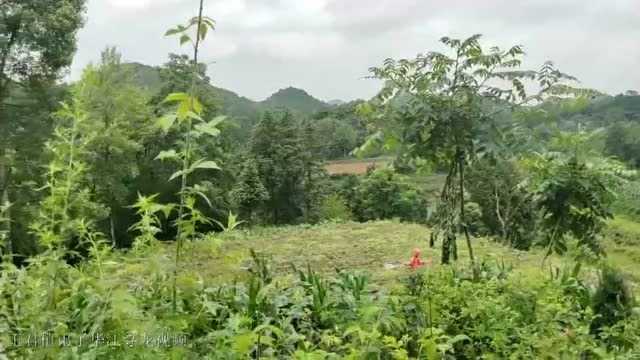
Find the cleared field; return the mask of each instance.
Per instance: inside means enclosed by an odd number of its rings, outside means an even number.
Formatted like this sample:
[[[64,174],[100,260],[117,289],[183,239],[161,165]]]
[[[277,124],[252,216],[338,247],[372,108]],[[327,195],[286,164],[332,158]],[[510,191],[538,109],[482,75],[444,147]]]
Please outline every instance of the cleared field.
[[[182,273],[187,277],[194,275],[209,283],[229,282],[247,276],[247,267],[251,263],[250,248],[270,256],[273,269],[279,275],[291,274],[293,264],[300,269],[308,264],[321,272],[332,272],[336,269],[363,271],[370,275],[374,283],[380,286],[395,286],[398,280],[411,272],[404,264],[409,261],[413,249],[417,247],[423,251],[423,260],[431,261],[431,266],[440,267],[439,248],[432,249],[428,247],[429,228],[415,224],[406,224],[394,221],[379,221],[366,223],[330,223],[310,226],[306,225],[275,228],[258,228],[227,233],[204,240],[188,244],[185,249]],[[571,266],[570,258],[550,257],[542,266],[543,252],[536,250],[527,252],[519,251],[503,246],[490,239],[476,238],[473,242],[478,261],[493,265],[500,264],[513,268],[513,272],[524,281],[542,276],[550,277],[551,268]],[[634,292],[638,293],[637,285],[640,281],[640,249],[636,241],[640,232],[640,226],[634,222],[635,227],[629,229],[629,224],[623,221],[614,221],[607,234],[620,239],[607,239],[608,261],[620,267],[634,286]],[[174,244],[168,244],[149,253],[152,257],[129,258],[128,264],[116,271],[122,271],[124,276],[152,270],[156,266],[164,268],[172,267]],[[469,262],[463,240],[459,239],[459,262],[453,267],[464,268]],[[589,278],[595,279],[595,273],[589,272]]]
[[[370,159],[364,159],[342,160],[328,162],[325,166],[326,171],[331,175],[348,174],[358,175],[365,174],[369,168],[383,168],[390,162],[390,158],[374,158]]]

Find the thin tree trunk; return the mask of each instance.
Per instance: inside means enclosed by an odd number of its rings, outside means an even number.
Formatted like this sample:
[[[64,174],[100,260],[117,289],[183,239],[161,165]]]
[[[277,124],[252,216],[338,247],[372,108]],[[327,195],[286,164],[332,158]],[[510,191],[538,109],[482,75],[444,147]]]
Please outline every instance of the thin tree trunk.
[[[3,220],[0,224],[0,230],[5,231],[7,235],[5,244],[0,244],[0,248],[4,248],[4,254],[13,254],[13,248],[11,240],[11,218],[10,209],[9,182],[10,172],[6,155],[7,151],[3,147],[0,151],[0,206],[6,207],[6,208],[2,215]]]
[[[466,217],[464,205],[464,161],[463,154],[459,153],[458,163],[459,169],[459,181],[460,211],[460,220],[465,236],[469,254],[472,269],[475,279],[478,275],[471,240],[466,222]]]
[[[113,210],[111,210],[110,213],[110,233],[113,247],[116,248],[118,244],[117,245],[117,240],[115,232],[115,216],[113,212]]]

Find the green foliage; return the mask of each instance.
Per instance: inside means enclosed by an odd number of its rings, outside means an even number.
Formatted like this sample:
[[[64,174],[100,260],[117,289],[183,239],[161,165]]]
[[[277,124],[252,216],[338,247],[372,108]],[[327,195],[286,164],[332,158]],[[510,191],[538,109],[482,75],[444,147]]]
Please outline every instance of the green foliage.
[[[158,104],[162,109],[167,109],[167,104],[163,102],[169,94],[176,93],[184,93],[194,91],[196,97],[203,105],[204,110],[203,117],[206,119],[210,119],[220,107],[220,102],[217,96],[211,90],[210,79],[207,75],[207,66],[199,62],[196,66],[191,59],[186,55],[169,54],[169,61],[162,66],[159,70],[159,75],[161,86],[159,90],[154,96],[152,103]],[[194,82],[195,88],[191,89]]]
[[[234,204],[239,209],[241,217],[248,219],[253,220],[254,214],[254,210],[264,206],[265,201],[269,200],[269,194],[263,184],[259,174],[256,160],[250,157],[242,163],[240,173],[237,178],[237,182],[230,195]]]
[[[110,234],[112,243],[117,247],[119,244],[116,232],[119,220],[118,216],[131,198],[134,192],[130,185],[139,176],[138,158],[143,151],[143,145],[153,132],[151,119],[152,117],[147,98],[141,90],[133,86],[130,79],[131,74],[123,69],[119,55],[114,48],[108,48],[102,54],[101,63],[97,66],[90,65],[85,69],[81,79],[72,90],[73,96],[79,107],[86,115],[86,119],[83,123],[80,132],[89,132],[93,134],[86,146],[85,160],[88,165],[87,174],[96,198],[109,209],[109,226],[102,226],[103,231]],[[122,219],[125,228],[130,226],[127,219]]]
[[[80,268],[72,267],[49,254],[37,257],[25,269],[4,263],[0,276],[0,337],[8,357],[33,359],[79,357],[131,359],[151,356],[155,358],[323,358],[438,359],[461,358],[623,358],[637,352],[640,329],[637,316],[630,313],[617,319],[616,325],[602,327],[597,336],[591,332],[591,325],[600,318],[598,312],[567,294],[572,285],[580,282],[572,272],[561,278],[524,280],[509,273],[499,277],[491,276],[499,269],[486,268],[486,275],[475,282],[464,281],[453,269],[441,268],[413,274],[404,284],[387,293],[374,291],[365,275],[340,270],[335,277],[323,275],[308,267],[293,279],[276,276],[266,255],[251,252],[253,260],[245,281],[215,285],[198,281],[195,273],[185,274],[178,283],[182,301],[175,314],[170,308],[171,289],[165,283],[171,272],[158,264],[156,253],[136,266],[132,258],[118,253],[98,252]],[[15,339],[25,342],[28,334],[47,332],[55,342],[49,347],[15,346]],[[53,266],[57,268],[57,291],[47,298],[48,284],[42,281]],[[144,333],[149,341],[162,334],[170,336],[165,347],[145,342]],[[79,337],[93,335],[104,335],[105,342],[86,341],[79,345]],[[58,346],[57,341],[63,334],[73,346]],[[134,265],[133,272],[122,268],[122,264]],[[613,303],[606,302],[608,308],[613,309]]]
[[[53,1],[26,0],[24,1],[0,1],[0,120],[0,203],[13,203],[12,212],[6,211],[5,216],[9,218],[11,227],[3,227],[1,231],[10,232],[12,242],[4,244],[6,251],[27,254],[35,252],[34,239],[28,234],[29,218],[32,209],[31,202],[37,202],[40,196],[25,188],[41,175],[42,146],[51,131],[48,115],[55,106],[60,90],[55,84],[63,70],[71,64],[76,48],[76,33],[82,25],[85,6],[85,0],[69,0]]]
[[[474,163],[470,170],[467,179],[467,187],[469,191],[471,200],[479,205],[481,213],[481,221],[483,226],[489,234],[499,236],[501,240],[516,248],[525,250],[529,249],[535,239],[538,213],[524,184],[526,178],[522,171],[514,161],[498,160],[491,158],[486,158]]]
[[[4,101],[9,80],[13,81],[40,80],[55,80],[59,71],[70,64],[76,49],[76,33],[83,24],[84,0],[44,1],[29,0],[17,2],[0,2],[0,42],[2,49],[0,56],[0,99]]]
[[[534,200],[542,213],[541,227],[544,233],[543,246],[547,247],[549,255],[554,252],[562,254],[567,250],[566,236],[570,234],[578,241],[579,246],[587,247],[596,254],[601,254],[603,250],[598,240],[598,236],[605,224],[605,220],[612,217],[610,206],[614,196],[608,186],[607,180],[601,171],[589,167],[574,157],[566,159],[551,158],[542,158],[534,167],[538,177],[535,191]]]
[[[381,169],[372,172],[362,179],[355,189],[353,201],[351,204],[355,217],[360,221],[366,221],[380,219],[400,218],[405,221],[416,222],[424,222],[427,217],[428,204],[426,202],[426,195],[413,186],[407,183],[406,179],[389,169]]]
[[[266,221],[275,224],[292,223],[304,218],[310,219],[317,206],[317,198],[324,172],[313,158],[301,124],[289,112],[277,113],[267,112],[259,123],[254,128],[248,150],[247,156],[248,166],[256,166],[258,175],[257,179],[250,177],[243,178],[234,191],[236,195],[252,184],[246,182],[261,183],[266,190],[268,197],[259,200],[262,204],[257,209]],[[255,197],[252,201],[260,199]]]
[[[314,148],[318,158],[325,159],[331,159],[346,158],[359,145],[358,140],[358,135],[355,128],[350,124],[343,120],[327,117],[313,122],[313,128],[314,136],[312,140]]]
[[[135,231],[137,235],[134,242],[133,247],[136,250],[144,249],[153,245],[157,239],[156,237],[162,230],[161,213],[167,219],[172,210],[173,205],[162,205],[155,202],[157,195],[150,196],[146,197],[139,194],[138,199],[132,207],[136,210],[136,214],[141,219],[131,226],[130,230]]]
[[[177,206],[178,212],[175,223],[177,228],[175,262],[172,292],[172,298],[173,312],[177,311],[177,276],[183,244],[187,240],[192,240],[197,234],[197,226],[211,223],[209,219],[196,207],[196,197],[201,197],[211,206],[210,200],[202,192],[202,187],[198,185],[190,186],[188,182],[189,176],[197,170],[221,170],[216,162],[205,158],[198,158],[193,145],[202,138],[209,137],[216,137],[221,133],[217,126],[225,119],[221,116],[217,117],[210,121],[203,119],[205,107],[197,97],[196,91],[198,87],[198,55],[200,42],[204,40],[209,29],[214,30],[214,21],[203,15],[204,0],[200,0],[198,17],[193,18],[185,25],[179,25],[175,28],[167,31],[166,36],[180,35],[180,45],[190,41],[193,45],[194,55],[192,63],[191,85],[188,93],[184,92],[171,93],[165,98],[164,103],[175,104],[175,111],[167,114],[157,120],[157,124],[165,133],[175,127],[181,132],[182,138],[177,143],[179,150],[172,149],[161,152],[155,159],[181,162],[181,169],[173,173],[168,180],[180,179],[181,183],[179,192],[180,202]],[[195,27],[195,40],[189,34],[189,30]]]
[[[341,196],[338,194],[330,194],[322,200],[320,207],[320,219],[330,221],[348,221],[352,219],[353,215],[351,210],[348,205],[347,201]]]
[[[32,229],[37,236],[40,243],[45,249],[65,249],[71,251],[83,251],[83,241],[86,234],[86,222],[93,224],[98,220],[105,217],[105,211],[102,205],[95,202],[89,187],[86,158],[87,147],[94,133],[84,133],[80,130],[87,120],[87,114],[80,109],[78,103],[74,101],[71,105],[64,104],[57,117],[59,122],[54,132],[54,138],[46,144],[47,149],[51,155],[51,160],[47,167],[45,183],[41,190],[46,191],[47,195],[42,202],[37,218],[32,225]]]
[[[624,215],[634,220],[640,220],[640,182],[637,180],[633,180],[624,182],[615,188],[617,196],[613,205],[614,211],[618,214]]]
[[[592,307],[596,316],[593,320],[590,327],[591,333],[603,336],[610,345],[625,346],[629,346],[633,344],[620,343],[622,339],[617,338],[607,331],[620,322],[630,317],[635,301],[626,281],[623,274],[619,271],[609,266],[606,266],[601,270],[598,285],[592,299]]]
[[[9,237],[10,235],[10,231],[6,229],[10,229],[9,223],[10,219],[5,215],[9,210],[11,204],[7,203],[2,203],[4,204],[0,204],[0,255],[13,253],[7,248],[10,243]]]
[[[640,167],[640,124],[629,122],[616,122],[607,130],[606,141],[605,145],[607,153],[620,159],[635,167]]]
[[[576,80],[559,71],[549,62],[545,63],[539,71],[520,71],[523,52],[522,46],[514,46],[505,51],[495,46],[485,51],[479,42],[480,34],[462,40],[445,37],[440,41],[449,48],[449,53],[429,52],[410,60],[399,60],[387,59],[382,67],[370,69],[374,77],[385,81],[385,86],[375,99],[361,107],[361,113],[368,116],[379,131],[362,147],[362,151],[375,146],[382,146],[388,149],[396,148],[417,161],[427,160],[436,165],[447,169],[448,175],[442,190],[437,211],[436,223],[443,238],[443,261],[449,262],[449,252],[455,254],[456,233],[464,233],[472,267],[476,266],[465,211],[465,167],[474,161],[482,147],[478,146],[482,138],[481,131],[494,121],[496,112],[486,106],[487,101],[515,105],[552,98],[589,93],[571,87],[563,82]],[[526,81],[535,81],[541,90],[533,96],[526,94]],[[499,87],[495,84],[507,84],[507,88]]]

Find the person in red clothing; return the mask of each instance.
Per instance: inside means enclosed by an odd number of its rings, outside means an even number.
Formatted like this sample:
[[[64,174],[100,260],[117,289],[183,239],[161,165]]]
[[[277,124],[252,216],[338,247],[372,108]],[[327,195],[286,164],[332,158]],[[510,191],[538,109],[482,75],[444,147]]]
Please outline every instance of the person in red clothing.
[[[413,250],[413,254],[411,259],[408,265],[410,268],[414,270],[424,265],[425,264],[420,258],[421,253],[420,249],[416,248]]]

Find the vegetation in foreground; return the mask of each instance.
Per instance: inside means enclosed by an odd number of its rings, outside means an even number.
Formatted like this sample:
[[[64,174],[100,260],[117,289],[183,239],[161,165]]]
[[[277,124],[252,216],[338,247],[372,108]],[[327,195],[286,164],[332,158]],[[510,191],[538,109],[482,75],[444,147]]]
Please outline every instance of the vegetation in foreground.
[[[318,359],[499,358],[633,358],[638,355],[639,315],[623,315],[633,311],[630,291],[624,287],[620,272],[602,272],[554,260],[540,268],[543,253],[517,252],[483,241],[478,244],[478,258],[481,263],[480,279],[473,280],[473,273],[457,265],[440,265],[436,259],[415,272],[398,263],[408,259],[412,246],[426,243],[419,235],[420,226],[389,222],[333,224],[231,232],[222,237],[212,237],[186,245],[184,264],[179,276],[177,311],[172,311],[172,254],[162,244],[124,254],[94,248],[94,259],[76,268],[51,254],[35,257],[27,268],[20,269],[5,263],[0,280],[1,293],[0,312],[14,331],[1,335],[8,358],[99,358],[132,359],[143,357],[220,359],[273,358]],[[47,329],[47,339],[56,339],[53,345],[42,344],[42,329]],[[67,346],[57,346],[62,336],[66,336]],[[251,252],[252,247],[269,248],[263,252]],[[305,241],[306,252],[300,252],[300,241]],[[610,296],[626,295],[612,303]],[[385,268],[385,264],[396,264],[398,268]],[[435,254],[427,250],[425,260]]]

